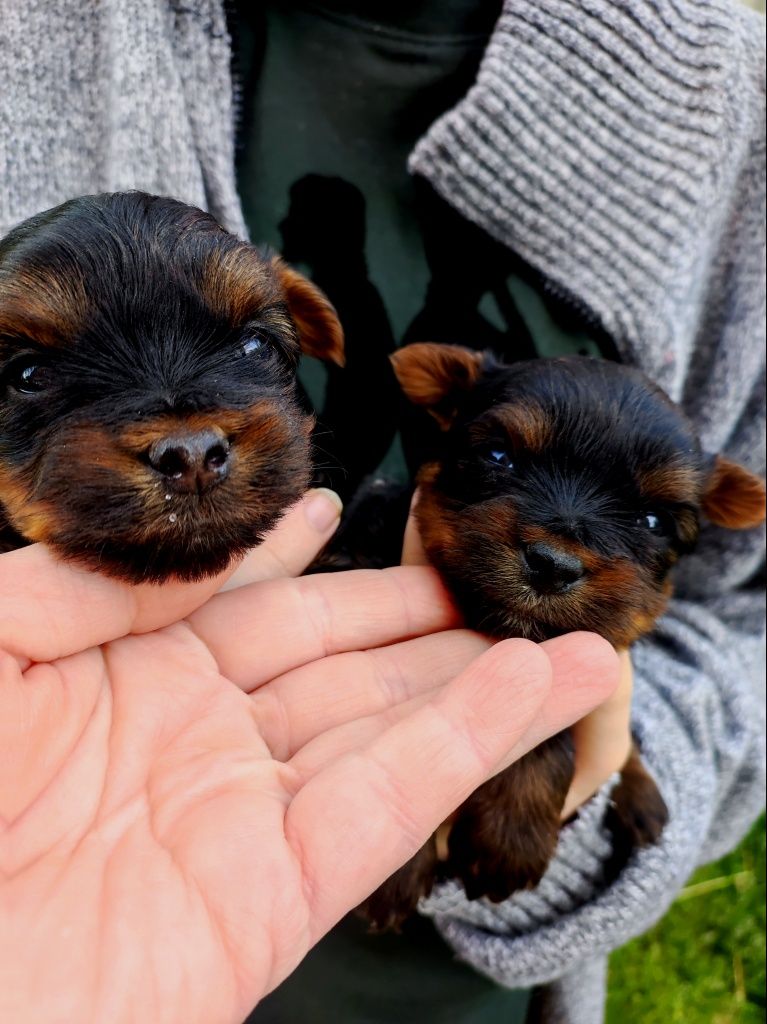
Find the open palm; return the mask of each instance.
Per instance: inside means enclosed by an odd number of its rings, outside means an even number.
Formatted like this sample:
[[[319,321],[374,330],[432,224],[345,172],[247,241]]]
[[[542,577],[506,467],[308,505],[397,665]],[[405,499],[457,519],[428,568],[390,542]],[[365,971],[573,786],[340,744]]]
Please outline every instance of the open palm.
[[[231,589],[217,593],[223,581],[133,589],[56,563],[43,548],[33,547],[0,558],[0,1007],[0,1019],[18,1022],[237,1022],[294,967],[313,943],[418,848],[432,829],[487,776],[593,707],[615,684],[614,654],[603,642],[586,635],[562,638],[543,648],[518,640],[495,645],[456,627],[454,612],[434,575],[426,568],[251,582],[268,573],[256,566]]]

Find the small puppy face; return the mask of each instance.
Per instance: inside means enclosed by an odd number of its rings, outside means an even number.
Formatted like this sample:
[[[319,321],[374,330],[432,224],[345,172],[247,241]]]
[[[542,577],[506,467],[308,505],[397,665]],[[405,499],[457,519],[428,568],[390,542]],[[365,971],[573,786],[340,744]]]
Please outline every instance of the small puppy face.
[[[332,307],[310,281],[227,233],[209,215],[174,200],[127,192],[76,199],[23,223],[0,244],[0,524],[21,542],[45,541],[63,555],[129,581],[197,578],[222,570],[233,557],[257,543],[309,483],[311,418],[297,402],[295,372],[301,350],[342,363],[343,335]]]
[[[404,347],[391,358],[406,396],[429,411],[444,429],[444,450],[421,470],[418,519],[427,555],[448,581],[471,625],[497,636],[525,636],[539,640],[579,628],[596,631],[621,648],[648,631],[662,612],[670,594],[669,571],[680,556],[695,546],[701,513],[722,527],[745,528],[765,519],[765,484],[738,465],[706,456],[683,413],[638,371],[614,363],[578,357],[501,365],[488,356],[456,347],[423,344]]]

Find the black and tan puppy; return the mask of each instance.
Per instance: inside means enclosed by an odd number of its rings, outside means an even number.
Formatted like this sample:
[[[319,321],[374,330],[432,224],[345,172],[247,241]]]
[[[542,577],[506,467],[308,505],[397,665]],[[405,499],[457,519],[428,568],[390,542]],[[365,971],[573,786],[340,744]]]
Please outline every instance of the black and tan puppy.
[[[306,488],[311,477],[310,436],[313,420],[298,400],[295,373],[301,350],[341,364],[344,339],[335,312],[322,294],[298,273],[226,232],[210,215],[174,200],[136,192],[98,195],[73,200],[24,222],[0,243],[0,552],[37,540],[49,544],[61,555],[131,582],[197,578],[222,570],[232,558],[256,544]]]
[[[396,374],[408,400],[429,411],[442,428],[440,450],[420,469],[417,518],[426,553],[452,591],[468,625],[497,638],[526,637],[539,641],[573,630],[594,630],[622,649],[650,631],[671,595],[670,570],[696,543],[701,515],[721,527],[738,529],[758,525],[765,517],[765,484],[739,465],[703,452],[693,430],[680,409],[638,371],[611,362],[578,357],[501,365],[489,356],[454,346],[413,344],[392,356]],[[497,902],[539,881],[556,848],[562,808],[573,776],[573,750],[567,733],[552,738],[481,788],[459,809],[450,827],[447,863],[439,863],[434,839],[370,898],[363,910],[376,927],[397,926],[439,877],[457,877],[470,898],[485,896]],[[664,802],[635,750],[614,793],[609,823],[614,837],[613,871],[622,866],[634,848],[656,841],[667,819]],[[339,564],[358,560],[362,523],[346,525],[333,543]],[[358,520],[372,508],[382,515],[381,488],[360,502]],[[402,500],[393,502],[394,518],[403,523]]]

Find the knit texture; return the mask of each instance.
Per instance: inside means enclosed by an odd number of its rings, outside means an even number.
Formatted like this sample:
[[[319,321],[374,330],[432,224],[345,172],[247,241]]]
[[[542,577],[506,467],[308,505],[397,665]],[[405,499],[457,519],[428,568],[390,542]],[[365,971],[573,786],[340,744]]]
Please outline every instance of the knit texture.
[[[711,380],[710,366],[697,362],[704,347],[708,361],[718,358],[719,348],[710,344],[711,333],[739,327],[741,312],[731,286],[736,283],[749,288],[745,309],[755,321],[761,305],[753,286],[763,278],[764,229],[760,206],[764,185],[764,26],[758,17],[727,0],[514,0],[505,6],[474,87],[463,102],[435,123],[411,156],[411,171],[426,176],[450,202],[542,272],[553,284],[584,303],[615,340],[625,360],[641,364],[675,399],[692,398],[704,409],[707,396],[697,392]],[[734,425],[733,411],[725,400],[710,419],[709,444],[723,443]],[[738,252],[734,275],[726,264]]]
[[[461,103],[436,122],[411,156],[411,170],[427,178],[449,202],[536,268],[548,288],[575,303],[593,323],[609,332],[625,362],[637,365],[682,403],[708,445],[764,473],[765,183],[764,24],[730,0],[507,0],[475,86]],[[763,592],[764,538],[761,529],[733,535],[708,527],[696,554],[681,563],[676,597],[653,635],[635,646],[634,729],[671,812],[661,844],[638,854],[611,886],[601,876],[610,843],[602,825],[612,781],[563,830],[556,856],[540,886],[499,905],[467,901],[455,885],[443,886],[422,906],[460,957],[503,985],[522,987],[544,983],[541,1017],[549,1024],[597,1024],[603,1017],[606,954],[659,919],[695,866],[732,848],[761,808],[764,788]],[[39,210],[88,191],[134,188],[174,195],[207,208],[234,232],[245,233],[234,182],[230,44],[221,0],[102,0],[97,4],[0,1],[0,233]]]
[[[727,0],[515,0],[506,4],[475,85],[463,102],[436,122],[411,156],[411,170],[426,177],[446,199],[538,270],[553,291],[572,300],[612,337],[625,361],[639,366],[684,405],[710,452],[723,451],[764,473],[765,243],[764,22]],[[634,646],[633,728],[671,812],[660,845],[639,853],[614,884],[606,888],[598,873],[602,792],[562,834],[556,858],[538,888],[499,905],[463,901],[453,885],[441,888],[423,907],[463,960],[509,987],[549,981],[541,1014],[551,1024],[595,1024],[602,1019],[603,956],[657,921],[696,865],[725,853],[744,834],[764,800],[764,599],[759,579],[764,563],[763,530],[732,535],[708,527],[696,554],[681,564],[676,581],[677,596],[652,637]]]
[[[0,237],[19,221],[76,195],[134,188],[176,197],[209,210],[231,231],[246,234],[233,174],[233,106],[230,72],[230,42],[221,0],[162,0],[101,0],[97,3],[0,0]]]

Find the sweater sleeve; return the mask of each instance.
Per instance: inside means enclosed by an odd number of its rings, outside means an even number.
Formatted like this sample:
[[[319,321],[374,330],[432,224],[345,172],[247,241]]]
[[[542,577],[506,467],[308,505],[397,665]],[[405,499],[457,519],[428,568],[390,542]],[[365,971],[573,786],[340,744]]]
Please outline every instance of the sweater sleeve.
[[[207,209],[229,229],[245,237],[245,228],[234,181],[234,102],[230,72],[231,50],[223,0],[189,0],[183,3],[152,0],[101,0],[97,3],[63,0],[53,4],[43,0],[16,2],[0,2],[0,237],[22,220],[75,196],[94,192],[136,189],[172,196]]]
[[[764,474],[764,324],[764,25],[735,4],[713,0],[516,0],[507,3],[473,93],[432,127],[411,157],[411,166],[457,207],[529,262],[554,289],[574,299],[614,338],[623,360],[641,367],[685,407],[710,452],[722,452]],[[674,599],[653,633],[634,646],[633,728],[671,814],[659,845],[638,852],[615,881],[606,885],[601,871],[611,846],[602,822],[614,779],[562,831],[556,856],[538,887],[499,905],[467,901],[456,884],[443,885],[423,906],[457,954],[481,972],[512,988],[552,982],[577,993],[584,977],[611,951],[659,919],[695,867],[736,845],[764,804],[764,530],[734,533],[707,526],[696,553],[679,565]]]
[[[548,982],[617,947],[653,924],[664,913],[695,866],[723,854],[741,838],[762,806],[764,778],[763,728],[763,684],[759,682],[759,663],[764,657],[759,623],[763,617],[763,596],[748,589],[704,603],[676,600],[651,639],[636,645],[633,656],[635,670],[634,729],[642,744],[643,756],[669,807],[670,819],[659,845],[638,852],[612,886],[602,883],[602,865],[611,848],[602,823],[613,779],[563,831],[555,858],[537,890],[520,893],[502,905],[466,901],[456,884],[447,885],[426,903],[425,911],[434,916],[439,930],[461,957],[502,984],[517,988]]]
[[[764,337],[764,115],[765,35],[762,17],[729,0],[507,0],[474,85],[463,101],[436,121],[410,155],[410,171],[425,178],[451,204],[539,272],[552,292],[571,299],[613,338],[624,361],[638,365],[676,400],[692,399],[691,386],[711,368],[706,363],[723,340],[723,324],[754,328],[760,315]],[[756,347],[760,334],[743,339],[728,348],[731,361]]]

